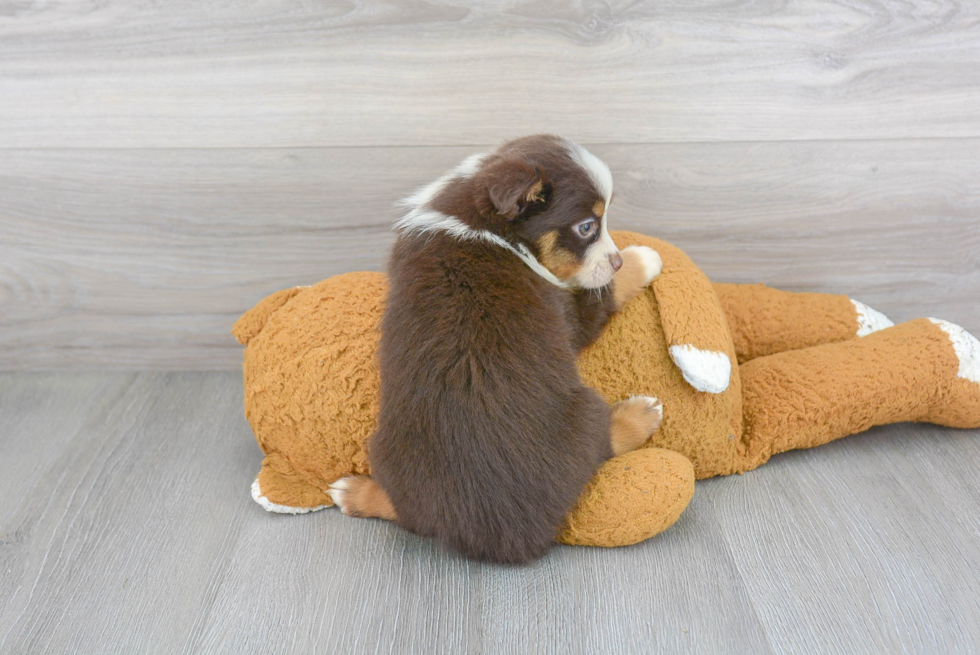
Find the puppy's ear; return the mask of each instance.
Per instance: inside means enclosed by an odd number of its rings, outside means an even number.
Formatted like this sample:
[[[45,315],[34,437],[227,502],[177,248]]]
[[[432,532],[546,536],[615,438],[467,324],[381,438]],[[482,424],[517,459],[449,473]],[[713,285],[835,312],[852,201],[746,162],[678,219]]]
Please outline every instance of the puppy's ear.
[[[510,221],[528,217],[544,208],[550,200],[552,189],[551,183],[545,174],[536,167],[523,160],[505,158],[492,163],[480,172],[484,182],[480,185],[481,191],[485,195],[480,204],[483,211],[499,215]]]

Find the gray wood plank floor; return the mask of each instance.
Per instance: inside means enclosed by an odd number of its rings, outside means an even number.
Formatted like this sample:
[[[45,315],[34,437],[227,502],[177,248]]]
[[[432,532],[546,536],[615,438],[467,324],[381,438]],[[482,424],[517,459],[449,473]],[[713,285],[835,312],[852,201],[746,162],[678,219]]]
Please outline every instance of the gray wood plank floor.
[[[0,653],[539,652],[968,653],[980,651],[980,479],[980,433],[909,424],[881,428],[813,450],[781,455],[756,472],[700,482],[691,507],[672,530],[637,546],[613,550],[561,547],[527,569],[474,564],[384,522],[349,519],[332,510],[297,517],[266,514],[248,495],[261,455],[242,416],[240,377],[232,373],[0,374]]]

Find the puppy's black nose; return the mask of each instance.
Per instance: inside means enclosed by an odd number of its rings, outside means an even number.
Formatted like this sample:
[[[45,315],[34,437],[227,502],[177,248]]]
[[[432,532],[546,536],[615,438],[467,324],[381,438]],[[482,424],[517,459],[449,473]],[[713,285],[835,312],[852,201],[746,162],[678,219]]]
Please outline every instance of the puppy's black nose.
[[[623,264],[623,259],[618,251],[608,256],[610,265],[612,266],[614,272],[617,272],[621,268]]]

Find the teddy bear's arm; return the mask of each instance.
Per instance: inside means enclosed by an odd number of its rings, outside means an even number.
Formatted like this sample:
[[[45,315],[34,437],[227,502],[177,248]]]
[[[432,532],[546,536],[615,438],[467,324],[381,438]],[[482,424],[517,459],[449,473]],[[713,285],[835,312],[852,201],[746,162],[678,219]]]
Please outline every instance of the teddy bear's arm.
[[[560,542],[573,545],[612,547],[637,543],[664,531],[678,519],[693,497],[695,486],[695,473],[691,462],[681,453],[659,448],[644,447],[610,459],[603,464],[583,491],[576,505],[570,513],[558,538]]]
[[[671,358],[681,371],[686,381],[701,392],[721,393],[729,387],[732,369],[731,357],[729,353],[731,340],[721,307],[712,285],[708,279],[680,249],[659,241],[655,248],[660,254],[663,261],[663,269],[652,285],[659,309],[662,323]]]

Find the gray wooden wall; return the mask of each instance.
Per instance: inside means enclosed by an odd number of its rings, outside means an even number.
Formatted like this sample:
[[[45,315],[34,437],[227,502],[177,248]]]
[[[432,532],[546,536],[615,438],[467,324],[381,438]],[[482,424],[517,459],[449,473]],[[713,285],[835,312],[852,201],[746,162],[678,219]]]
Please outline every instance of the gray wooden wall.
[[[396,200],[474,151],[521,134],[549,131],[580,140],[609,162],[617,182],[614,225],[659,235],[685,248],[712,278],[852,294],[898,319],[935,314],[980,331],[980,3],[863,1],[789,3],[721,0],[685,3],[511,2],[300,3],[287,0],[163,3],[145,0],[49,3],[0,0],[0,369],[228,369],[238,367],[241,351],[228,332],[237,316],[269,292],[351,270],[383,268]]]

